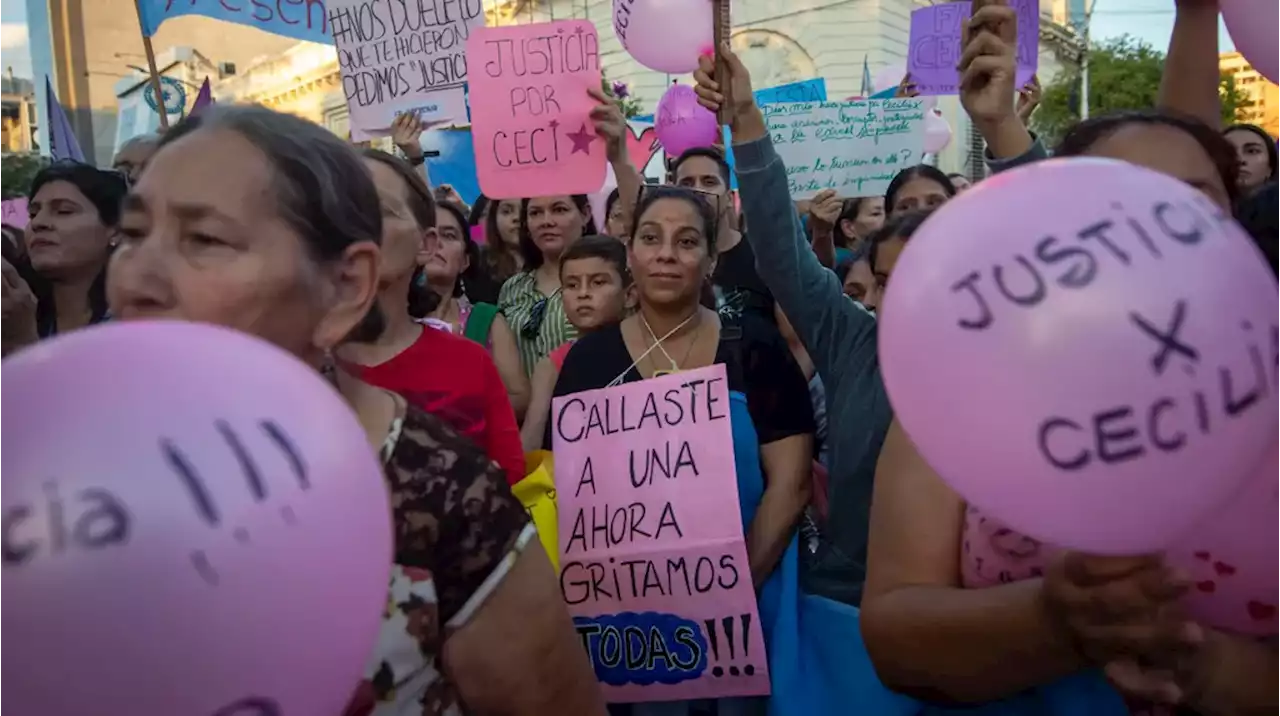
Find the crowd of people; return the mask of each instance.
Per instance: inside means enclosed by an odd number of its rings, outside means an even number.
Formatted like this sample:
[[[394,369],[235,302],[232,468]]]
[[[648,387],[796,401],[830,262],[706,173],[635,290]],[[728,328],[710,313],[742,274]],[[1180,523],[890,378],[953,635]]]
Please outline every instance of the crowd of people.
[[[899,256],[932,211],[982,179],[949,175],[925,163],[900,170],[883,196],[841,197],[828,190],[797,208],[743,64],[724,47],[725,69],[716,76],[709,57],[694,76],[701,103],[728,116],[741,211],[736,208],[723,147],[695,148],[673,159],[669,184],[648,184],[625,151],[628,128],[619,106],[595,89],[594,122],[618,182],[599,227],[583,194],[478,200],[468,207],[445,187],[430,187],[416,119],[404,114],[394,129],[399,155],[353,146],[311,122],[258,107],[213,105],[163,134],[126,143],[110,171],[71,161],[49,164],[31,182],[26,231],[4,227],[3,353],[104,321],[170,318],[223,325],[266,339],[326,374],[356,413],[384,467],[396,527],[392,601],[364,682],[356,687],[347,714],[763,714],[761,699],[673,704],[605,704],[563,602],[556,575],[511,487],[526,475],[526,453],[552,449],[548,416],[554,397],[717,364],[725,365],[730,389],[745,395],[750,429],[733,431],[739,470],[757,470],[763,482],[744,526],[751,576],[761,589],[797,542],[800,590],[859,608],[866,652],[885,686],[940,708],[998,702],[1096,667],[1137,713],[1251,714],[1276,711],[1276,642],[1249,640],[1169,615],[1185,587],[1156,557],[1108,558],[1058,551],[1012,532],[966,504],[921,457],[894,419],[877,353],[877,312]],[[1051,154],[1121,159],[1184,180],[1238,219],[1276,268],[1277,142],[1254,125],[1219,126],[1216,7],[1180,1],[1158,106],[1094,117],[1073,126]],[[1014,10],[996,3],[978,10],[969,22],[960,72],[960,102],[986,143],[990,174],[1046,159],[1052,152],[1028,128],[1029,88],[1016,88]]]

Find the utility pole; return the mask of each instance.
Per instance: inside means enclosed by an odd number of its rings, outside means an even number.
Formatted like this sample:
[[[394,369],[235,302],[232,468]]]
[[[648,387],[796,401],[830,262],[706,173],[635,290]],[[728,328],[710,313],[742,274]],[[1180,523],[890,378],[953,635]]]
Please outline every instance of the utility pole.
[[[1081,58],[1080,103],[1080,119],[1085,120],[1089,118],[1089,88],[1090,38],[1091,18],[1096,0],[1083,0],[1085,6],[1082,33],[1084,47],[1082,53]]]

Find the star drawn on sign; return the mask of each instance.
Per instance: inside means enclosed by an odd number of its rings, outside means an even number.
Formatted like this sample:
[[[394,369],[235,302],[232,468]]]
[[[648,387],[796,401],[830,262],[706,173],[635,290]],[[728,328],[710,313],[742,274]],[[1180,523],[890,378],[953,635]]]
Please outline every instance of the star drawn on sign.
[[[591,142],[595,139],[594,135],[588,131],[584,122],[579,131],[565,134],[573,143],[571,154],[580,152],[585,154],[589,154],[590,146]]]

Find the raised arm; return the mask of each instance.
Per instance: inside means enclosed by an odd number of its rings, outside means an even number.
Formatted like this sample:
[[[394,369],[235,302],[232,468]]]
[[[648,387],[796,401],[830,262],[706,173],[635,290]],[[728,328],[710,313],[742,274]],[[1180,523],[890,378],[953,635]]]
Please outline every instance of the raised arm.
[[[810,245],[791,199],[785,166],[776,153],[768,135],[763,114],[755,104],[747,70],[727,46],[721,49],[728,59],[734,106],[731,112],[735,162],[748,231],[747,235],[756,256],[758,273],[794,327],[829,390],[835,392],[842,373],[849,372],[852,352],[865,351],[869,361],[874,359],[875,317],[844,297],[839,278],[821,264]],[[716,112],[723,100],[718,84],[711,78],[712,60],[706,56],[695,75],[700,103]]]
[[[591,87],[588,92],[599,104],[591,113],[597,132],[606,138],[606,146],[609,163],[614,172],[619,194],[618,199],[620,209],[624,217],[624,225],[630,226],[635,202],[639,195],[644,180],[639,170],[631,162],[626,141],[630,131],[622,112],[616,101],[606,96],[601,88]],[[604,227],[596,227],[602,233],[606,232]]]
[[[1221,127],[1221,108],[1219,94],[1220,78],[1218,48],[1218,22],[1219,8],[1216,0],[1176,0],[1176,14],[1159,90],[1158,106],[1192,116],[1214,129]]]

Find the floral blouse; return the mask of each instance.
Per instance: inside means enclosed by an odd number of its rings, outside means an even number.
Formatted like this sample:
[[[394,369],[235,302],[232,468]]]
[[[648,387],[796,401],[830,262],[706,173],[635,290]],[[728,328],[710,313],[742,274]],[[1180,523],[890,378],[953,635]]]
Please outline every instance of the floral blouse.
[[[394,422],[381,452],[391,503],[395,533],[395,555],[388,597],[375,654],[344,716],[461,716],[466,709],[441,666],[440,658],[447,635],[466,624],[506,576],[526,544],[537,535],[523,507],[512,495],[504,473],[471,443],[439,419],[412,406],[404,406],[402,416]]]

